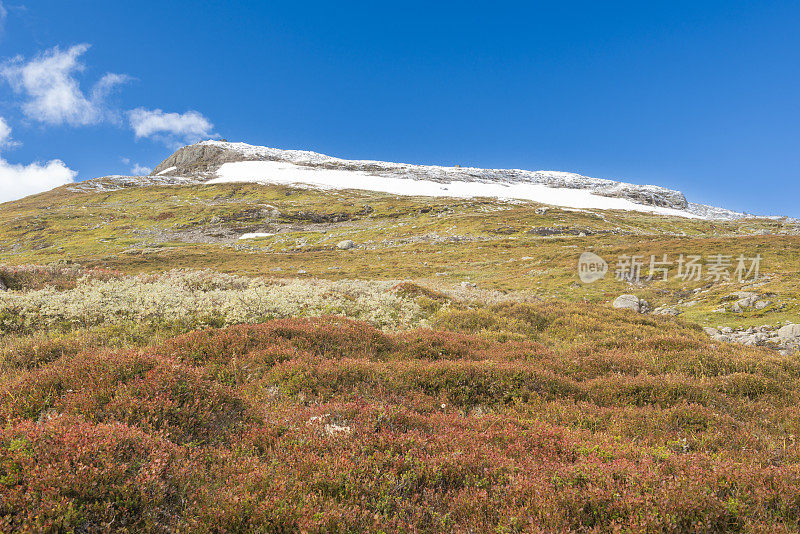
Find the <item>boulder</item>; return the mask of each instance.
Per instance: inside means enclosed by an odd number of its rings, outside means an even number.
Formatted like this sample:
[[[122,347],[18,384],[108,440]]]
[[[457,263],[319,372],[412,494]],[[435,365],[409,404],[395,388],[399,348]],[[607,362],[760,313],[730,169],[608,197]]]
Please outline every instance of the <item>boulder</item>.
[[[637,296],[629,294],[619,295],[613,302],[612,307],[620,309],[628,309],[640,313],[646,313],[651,308],[648,302],[638,298]]]
[[[762,310],[772,305],[772,302],[768,300],[759,300],[761,301],[757,301],[754,305],[754,309],[758,310]]]
[[[781,341],[786,342],[795,342],[800,341],[800,324],[790,324],[780,328],[777,332],[778,337]]]
[[[337,248],[341,250],[347,250],[351,249],[355,247],[355,243],[351,240],[343,240],[337,244]]]

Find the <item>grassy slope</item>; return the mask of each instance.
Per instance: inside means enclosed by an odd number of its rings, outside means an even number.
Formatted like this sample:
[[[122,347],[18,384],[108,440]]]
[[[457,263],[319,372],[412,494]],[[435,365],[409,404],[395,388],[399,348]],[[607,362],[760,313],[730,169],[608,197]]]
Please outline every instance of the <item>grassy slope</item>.
[[[191,267],[276,277],[415,279],[425,285],[402,284],[391,290],[423,309],[434,329],[382,332],[365,323],[338,319],[290,319],[193,331],[197,323],[120,319],[119,314],[86,326],[70,320],[47,329],[44,314],[33,311],[28,326],[0,341],[0,531],[53,531],[346,532],[610,532],[797,532],[800,518],[800,364],[796,355],[712,342],[696,324],[772,323],[798,317],[797,270],[800,265],[797,228],[768,220],[716,223],[624,213],[595,214],[556,209],[537,215],[536,204],[390,197],[356,192],[327,193],[278,187],[222,185],[198,187],[131,189],[107,193],[76,193],[61,189],[0,207],[0,261],[15,264],[68,260],[134,273]],[[769,281],[758,289],[786,308],[736,316],[711,312],[741,284],[696,284],[705,291],[689,298],[677,281],[634,287],[612,280],[585,286],[576,282],[575,262],[585,248],[611,259],[620,254],[762,253]],[[464,302],[425,288],[452,287],[465,279],[487,288],[543,299],[535,304]],[[630,290],[660,305],[698,300],[681,318],[647,316],[611,309],[605,301]],[[13,289],[56,288],[61,297],[82,283],[79,271],[18,271]],[[557,226],[593,231],[588,237],[536,237],[528,229]],[[276,236],[243,243],[235,235],[255,231],[277,232]],[[335,247],[341,239],[352,239],[359,247],[345,252]],[[93,277],[116,279],[116,273],[99,271]]]
[[[800,319],[796,282],[800,257],[798,225],[760,218],[743,222],[709,222],[625,212],[579,212],[554,208],[538,215],[535,203],[423,198],[397,198],[365,192],[326,192],[249,184],[229,184],[209,186],[133,188],[107,193],[76,193],[63,188],[0,207],[0,261],[7,263],[43,263],[63,259],[130,272],[159,271],[174,268],[212,268],[220,271],[285,277],[299,275],[324,278],[412,279],[436,285],[453,285],[467,280],[489,289],[527,292],[545,298],[599,302],[632,291],[658,305],[678,305],[683,299],[699,303],[685,309],[684,317],[704,325],[752,325]],[[740,315],[713,313],[734,290],[743,289],[740,283],[654,282],[636,288],[610,278],[592,285],[578,285],[574,270],[578,255],[585,250],[594,250],[613,264],[619,255],[705,254],[763,255],[762,271],[771,277],[758,291],[776,293],[774,308]],[[595,235],[542,237],[529,234],[530,228],[563,227],[578,231],[589,230]],[[243,241],[234,238],[243,232],[276,232],[274,237]],[[351,238],[359,247],[349,251],[336,250],[336,242]],[[680,290],[703,287],[704,292],[693,298]]]

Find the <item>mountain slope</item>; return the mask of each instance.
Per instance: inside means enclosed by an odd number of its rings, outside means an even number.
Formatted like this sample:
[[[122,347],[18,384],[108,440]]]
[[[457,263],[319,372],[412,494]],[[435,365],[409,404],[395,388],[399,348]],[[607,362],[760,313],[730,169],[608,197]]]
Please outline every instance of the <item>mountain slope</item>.
[[[471,198],[482,197],[528,200],[570,208],[609,209],[650,212],[666,215],[715,219],[741,218],[744,214],[689,203],[681,192],[654,185],[640,185],[588,177],[573,173],[550,171],[530,171],[514,169],[489,169],[416,165],[375,161],[345,160],[307,151],[284,150],[223,141],[205,141],[180,149],[157,166],[151,175],[152,179],[164,179],[168,177],[189,177],[206,183],[247,182],[294,184],[335,189],[356,189],[377,191],[400,195]]]
[[[353,174],[372,172],[413,186],[435,170],[392,171],[355,162],[297,165],[282,151],[251,156],[203,143],[181,151],[152,177],[109,177],[72,184],[0,206],[0,301],[0,523],[2,531],[317,532],[797,532],[800,497],[800,359],[800,304],[800,222],[785,218],[706,219],[686,217],[687,210],[637,204],[643,209],[597,210],[554,207],[528,200],[399,194],[351,189]],[[325,188],[269,183],[217,183],[221,167],[267,163],[301,172],[344,173],[344,183]],[[718,255],[762,257],[759,278],[713,277]],[[614,275],[623,258],[672,262],[670,277],[623,278]],[[607,277],[589,282],[578,274],[586,253],[608,262]],[[681,279],[677,272],[683,255],[700,257],[704,277]],[[513,182],[614,200],[582,189]],[[431,183],[450,188],[455,169]],[[683,217],[645,212],[649,209],[684,211]],[[619,300],[636,302],[636,310],[612,306]]]

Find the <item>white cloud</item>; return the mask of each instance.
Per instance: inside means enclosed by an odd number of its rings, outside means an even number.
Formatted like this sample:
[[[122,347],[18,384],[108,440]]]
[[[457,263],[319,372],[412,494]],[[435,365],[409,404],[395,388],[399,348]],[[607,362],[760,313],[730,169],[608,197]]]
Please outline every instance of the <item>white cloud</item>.
[[[149,110],[142,108],[138,108],[128,112],[129,122],[135,133],[136,138],[152,138],[171,146],[179,146],[218,136],[217,134],[212,133],[213,125],[207,118],[197,111],[188,111],[182,114],[176,113],[166,113],[159,109]]]
[[[18,199],[26,196],[46,191],[73,181],[77,173],[69,168],[60,160],[52,160],[46,163],[32,163],[27,165],[11,164],[0,157],[0,203]]]
[[[0,73],[9,83],[14,91],[27,97],[22,106],[23,111],[27,117],[40,122],[53,125],[67,124],[74,126],[97,124],[110,116],[105,105],[105,100],[113,88],[126,81],[128,76],[108,73],[95,84],[88,97],[84,93],[74,75],[84,70],[84,66],[78,58],[89,49],[89,44],[80,44],[63,51],[57,46],[39,55],[28,62],[24,62],[22,57],[17,56],[0,67]]]
[[[12,142],[11,139],[11,129],[3,117],[0,117],[0,148],[8,145]]]
[[[73,181],[77,173],[69,168],[60,160],[52,160],[44,164],[36,162],[27,165],[11,164],[0,156],[0,203],[18,199],[26,196],[46,191]],[[0,147],[11,145],[11,129],[4,119],[0,116]]]
[[[18,199],[26,196],[46,191],[73,181],[77,173],[69,168],[60,160],[52,160],[46,163],[32,163],[27,165],[11,164],[0,157],[0,203]]]
[[[146,166],[135,163],[131,169],[131,174],[135,176],[140,176],[149,175],[152,170],[151,168]]]
[[[130,167],[130,174],[132,175],[139,176],[148,175],[152,172],[152,168],[142,165],[139,163],[133,163],[131,159],[127,157],[122,157],[121,162],[125,165]]]

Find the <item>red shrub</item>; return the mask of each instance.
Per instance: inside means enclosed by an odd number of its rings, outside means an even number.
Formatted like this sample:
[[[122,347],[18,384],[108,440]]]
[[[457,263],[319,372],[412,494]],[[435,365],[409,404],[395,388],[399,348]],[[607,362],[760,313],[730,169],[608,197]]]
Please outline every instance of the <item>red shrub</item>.
[[[167,531],[176,527],[181,516],[188,479],[186,457],[174,445],[124,425],[95,425],[64,417],[57,417],[41,424],[28,422],[0,430],[0,531],[78,531],[89,532],[114,530]]]
[[[336,358],[341,357],[378,357],[392,348],[392,342],[384,333],[365,323],[334,317],[306,319],[281,319],[262,324],[239,325],[221,329],[208,329],[196,331],[171,339],[164,344],[160,353],[193,363],[226,362],[232,357],[287,344],[301,351],[320,356]]]

